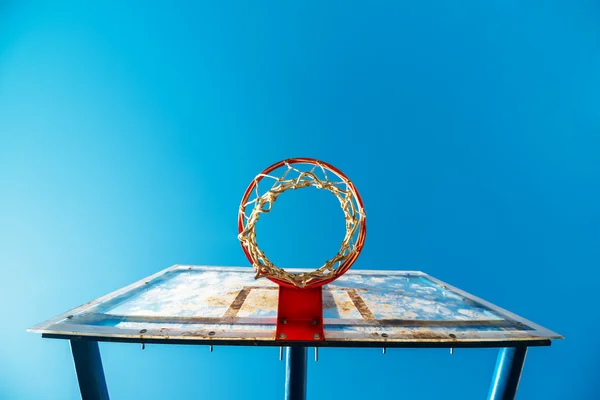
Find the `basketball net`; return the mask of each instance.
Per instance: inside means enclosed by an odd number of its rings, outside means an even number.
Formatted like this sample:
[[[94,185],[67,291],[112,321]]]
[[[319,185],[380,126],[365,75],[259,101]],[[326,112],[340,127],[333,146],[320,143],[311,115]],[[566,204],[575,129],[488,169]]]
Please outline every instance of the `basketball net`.
[[[268,168],[256,177],[249,186],[241,202],[238,218],[239,239],[246,254],[256,271],[255,278],[266,277],[278,283],[290,284],[300,288],[322,285],[335,279],[347,271],[358,256],[363,246],[366,234],[366,217],[360,196],[352,183],[341,171],[326,163],[318,160],[305,158],[297,158],[282,161]],[[346,232],[339,251],[319,268],[311,272],[301,273],[291,273],[273,264],[257,244],[256,235],[256,225],[262,214],[269,213],[278,197],[287,190],[311,187],[327,190],[339,200],[345,218]]]

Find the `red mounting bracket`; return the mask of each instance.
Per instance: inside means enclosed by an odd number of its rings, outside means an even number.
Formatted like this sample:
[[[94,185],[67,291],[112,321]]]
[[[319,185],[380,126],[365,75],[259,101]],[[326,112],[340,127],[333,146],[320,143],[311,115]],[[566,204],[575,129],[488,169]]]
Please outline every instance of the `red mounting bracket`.
[[[322,287],[310,288],[298,288],[279,285],[279,292],[278,309],[276,331],[276,340],[281,341],[320,341],[324,340],[323,320]]]

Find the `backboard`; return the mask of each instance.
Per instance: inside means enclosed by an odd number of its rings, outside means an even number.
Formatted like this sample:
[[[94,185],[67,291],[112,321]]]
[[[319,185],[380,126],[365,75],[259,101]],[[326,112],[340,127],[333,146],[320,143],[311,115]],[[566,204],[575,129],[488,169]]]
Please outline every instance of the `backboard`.
[[[254,280],[255,271],[251,268],[175,265],[140,281],[53,318],[30,329],[51,338],[148,343],[175,343],[186,344],[282,346],[287,344],[276,338],[278,286],[267,279]],[[551,339],[563,338],[555,333],[421,272],[405,271],[349,270],[345,275],[323,287],[323,318],[324,340],[305,344],[320,347],[496,347],[549,345]]]

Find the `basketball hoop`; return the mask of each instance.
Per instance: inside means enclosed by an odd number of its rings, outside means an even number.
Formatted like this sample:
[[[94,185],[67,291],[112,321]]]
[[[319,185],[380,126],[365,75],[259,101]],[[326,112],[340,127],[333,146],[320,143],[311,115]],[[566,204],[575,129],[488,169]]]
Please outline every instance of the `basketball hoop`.
[[[319,287],[336,279],[347,271],[359,256],[364,244],[366,233],[366,216],[361,198],[353,183],[340,170],[325,162],[310,158],[291,158],[276,163],[267,168],[252,181],[245,192],[241,202],[238,217],[239,240],[248,259],[256,270],[256,278],[265,277],[280,285],[301,288]],[[284,191],[301,188],[314,187],[331,192],[339,201],[345,218],[346,232],[339,251],[319,268],[307,273],[291,273],[273,264],[257,244],[255,228],[261,214],[271,212],[274,203]]]

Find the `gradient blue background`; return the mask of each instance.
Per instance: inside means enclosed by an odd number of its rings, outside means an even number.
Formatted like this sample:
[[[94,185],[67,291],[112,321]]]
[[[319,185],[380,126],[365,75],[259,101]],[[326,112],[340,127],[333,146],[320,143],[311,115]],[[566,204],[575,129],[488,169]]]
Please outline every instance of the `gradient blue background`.
[[[25,332],[28,327],[174,264],[248,265],[236,239],[236,213],[240,197],[255,174],[278,159],[297,156],[319,157],[343,169],[354,181],[364,197],[369,223],[367,244],[355,268],[419,269],[564,334],[567,340],[529,351],[518,399],[599,399],[598,295],[600,227],[600,9],[594,1],[344,2],[221,2],[165,4],[105,2],[36,3],[0,0],[0,363],[0,399],[75,399],[79,396],[68,343]],[[217,348],[173,346],[100,345],[110,391],[114,399],[282,398],[284,370],[276,348]],[[322,350],[320,362],[309,364],[308,398],[485,399],[496,357],[496,350],[458,350],[453,357],[444,350],[356,350]],[[343,223],[334,198],[311,190],[283,196],[259,230],[260,240],[275,261],[288,267],[320,264],[337,248]]]

